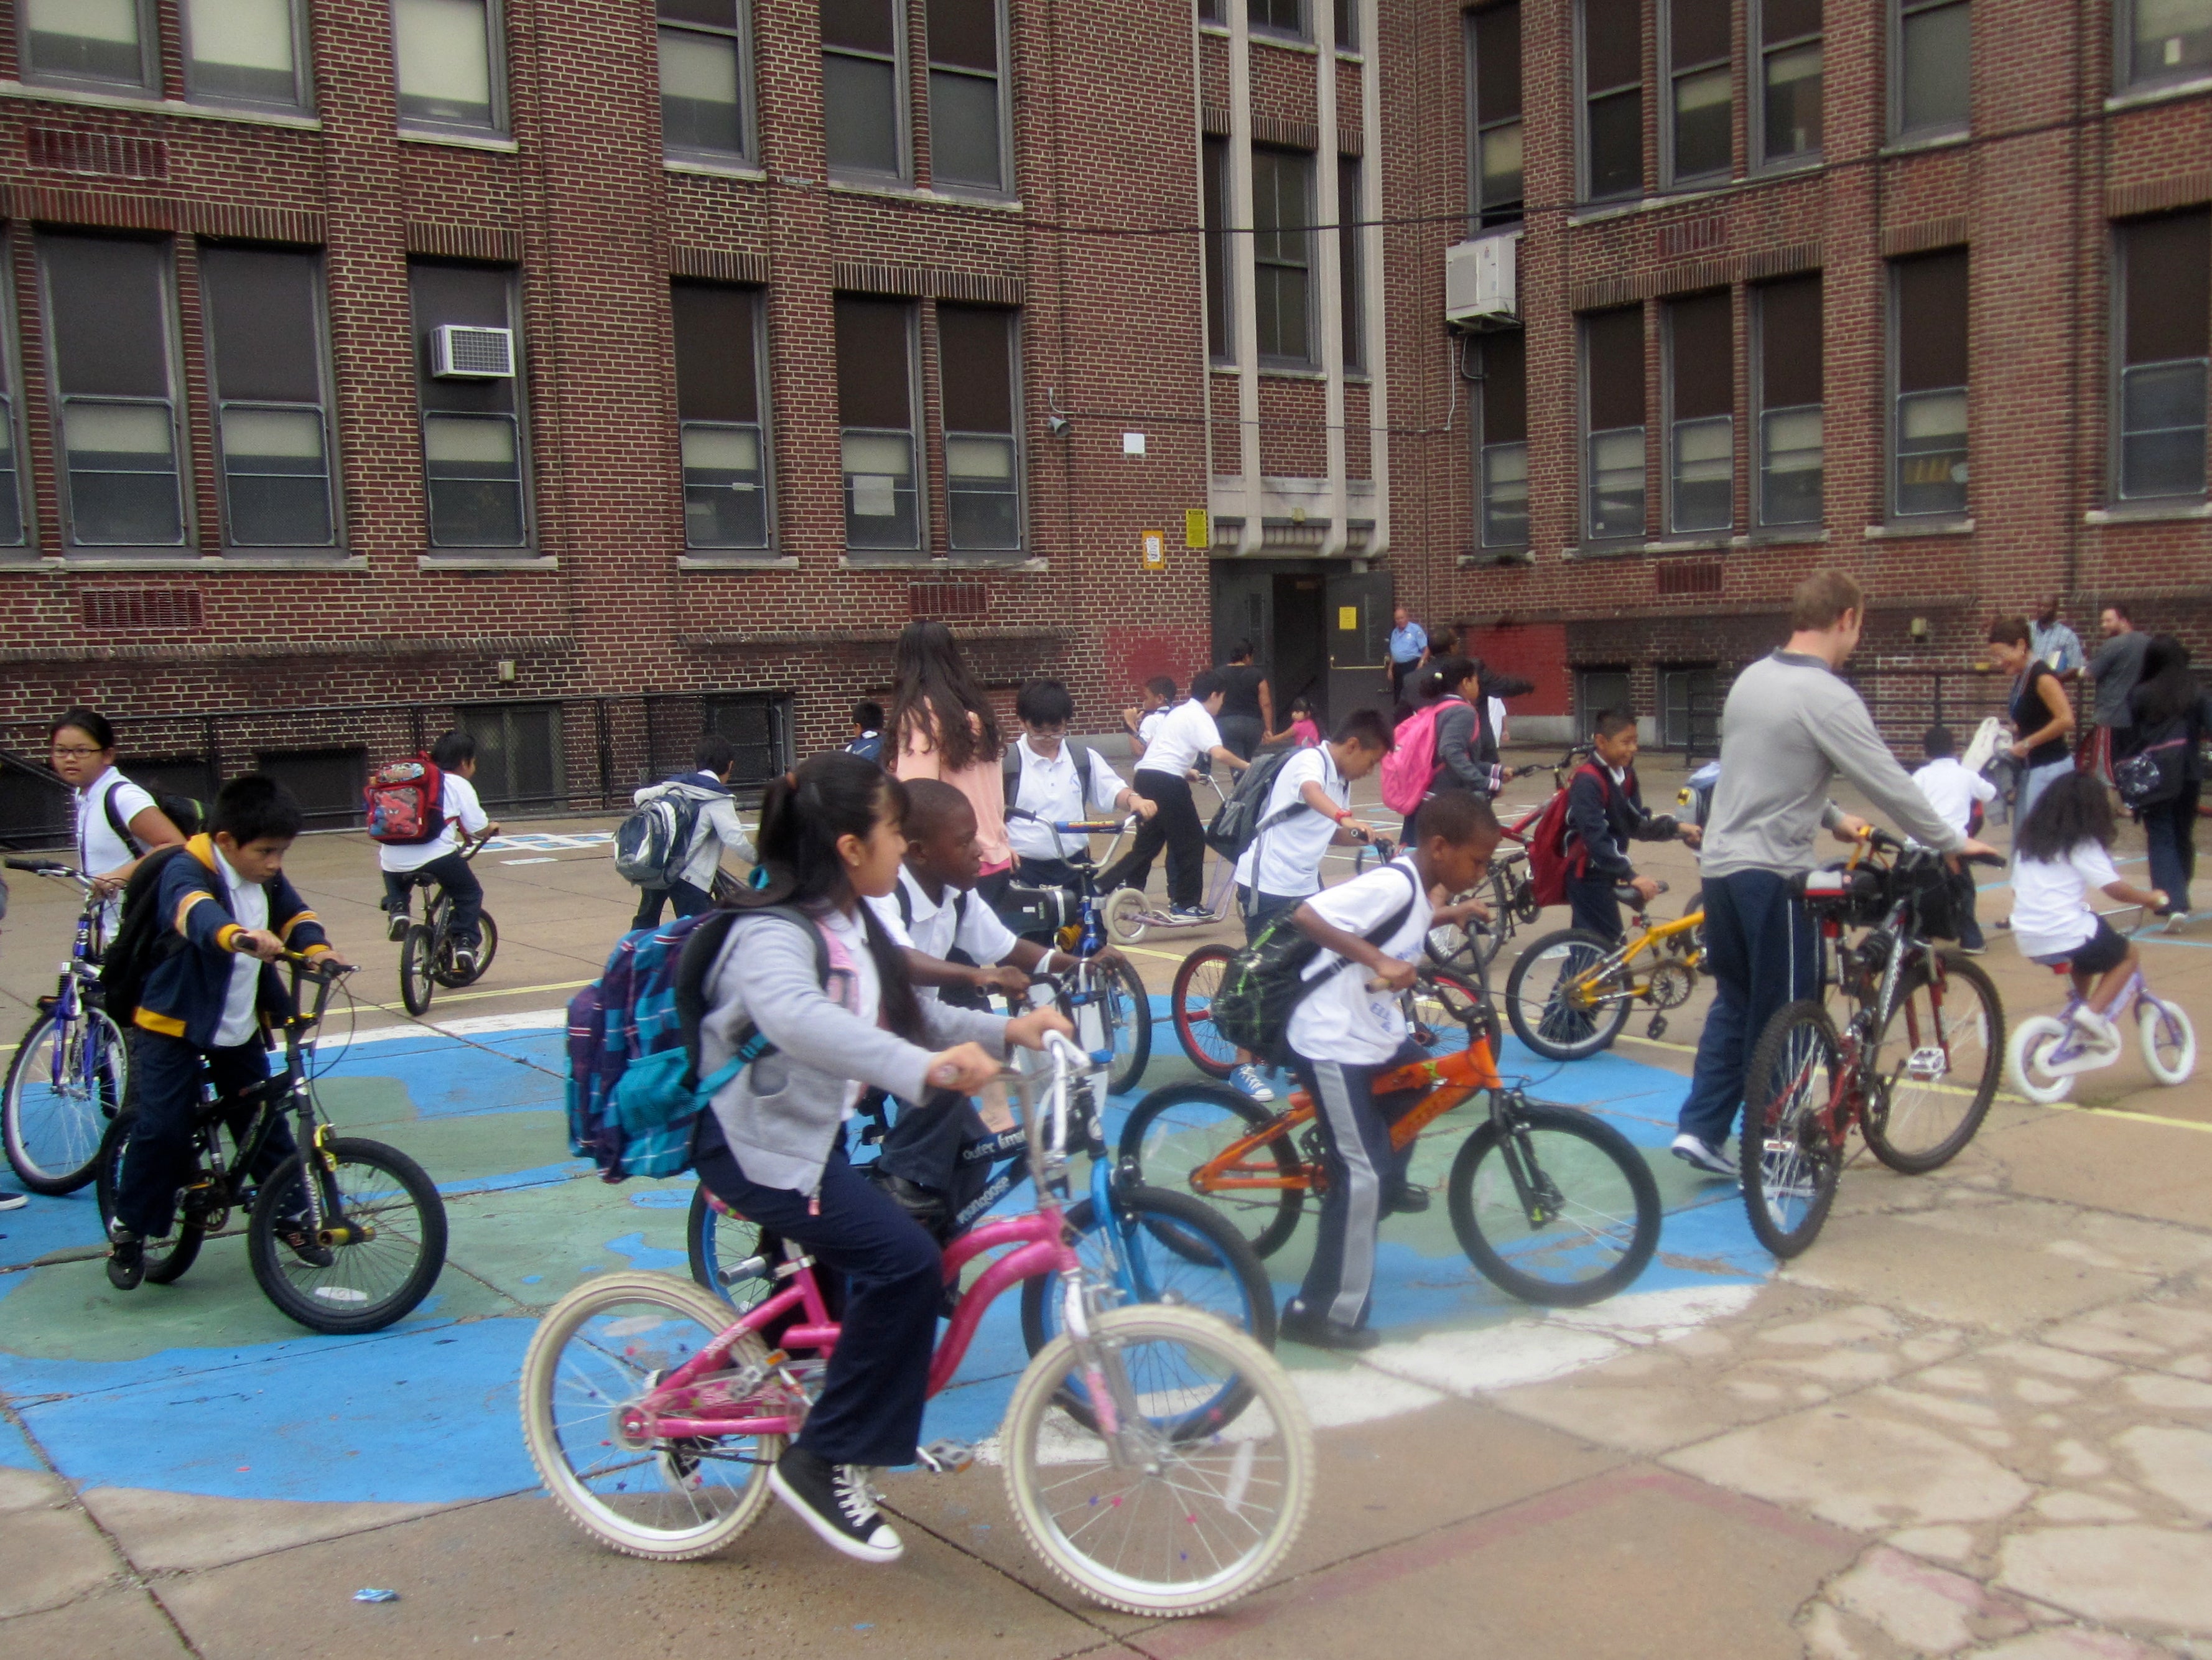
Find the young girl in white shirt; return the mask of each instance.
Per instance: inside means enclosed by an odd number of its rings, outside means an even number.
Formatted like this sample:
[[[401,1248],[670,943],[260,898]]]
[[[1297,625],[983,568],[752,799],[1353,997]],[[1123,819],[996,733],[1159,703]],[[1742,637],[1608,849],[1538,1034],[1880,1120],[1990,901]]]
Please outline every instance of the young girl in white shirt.
[[[2137,947],[2093,909],[2092,889],[2123,903],[2161,909],[2167,903],[2164,891],[2137,888],[2119,878],[2110,856],[2117,830],[2106,786],[2092,774],[2076,771],[2058,777],[2045,789],[2018,830],[2014,845],[2013,931],[2022,954],[2047,967],[2069,962],[2075,988],[2086,999],[2075,1018],[2094,1043],[2116,1048],[2121,1039],[2104,1012],[2118,995],[2139,959]]]

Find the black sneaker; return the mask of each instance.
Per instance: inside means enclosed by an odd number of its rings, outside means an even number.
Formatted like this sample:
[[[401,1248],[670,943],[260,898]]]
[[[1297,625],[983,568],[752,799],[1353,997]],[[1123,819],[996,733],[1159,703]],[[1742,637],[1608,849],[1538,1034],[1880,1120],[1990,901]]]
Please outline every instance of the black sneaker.
[[[410,916],[403,910],[388,913],[387,929],[387,938],[391,942],[397,943],[404,940],[410,925]]]
[[[1279,1336],[1312,1347],[1347,1352],[1360,1352],[1372,1349],[1383,1341],[1381,1333],[1369,1327],[1348,1325],[1313,1312],[1295,1299],[1284,1308],[1278,1323]]]
[[[143,1280],[144,1269],[143,1241],[137,1235],[118,1223],[111,1223],[108,1231],[110,1245],[106,1265],[106,1275],[112,1286],[121,1292],[136,1289]]]
[[[781,1455],[769,1477],[770,1488],[823,1541],[854,1560],[872,1564],[893,1563],[903,1555],[903,1542],[879,1513],[868,1485],[866,1466],[831,1463],[795,1444]]]
[[[1418,1214],[1426,1212],[1431,1207],[1431,1196],[1428,1189],[1416,1183],[1407,1183],[1397,1185],[1388,1194],[1382,1207],[1384,1214]]]

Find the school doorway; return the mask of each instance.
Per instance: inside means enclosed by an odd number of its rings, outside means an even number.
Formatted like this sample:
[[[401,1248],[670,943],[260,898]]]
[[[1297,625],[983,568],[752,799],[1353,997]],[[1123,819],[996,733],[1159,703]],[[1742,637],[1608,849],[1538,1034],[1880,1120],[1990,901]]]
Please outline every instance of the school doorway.
[[[1215,561],[1212,569],[1212,660],[1219,665],[1239,642],[1250,642],[1258,665],[1267,671],[1279,728],[1288,723],[1290,705],[1301,696],[1309,699],[1323,731],[1356,708],[1381,708],[1387,690],[1387,640],[1390,622],[1393,587],[1387,574],[1347,572],[1341,564],[1316,560]]]

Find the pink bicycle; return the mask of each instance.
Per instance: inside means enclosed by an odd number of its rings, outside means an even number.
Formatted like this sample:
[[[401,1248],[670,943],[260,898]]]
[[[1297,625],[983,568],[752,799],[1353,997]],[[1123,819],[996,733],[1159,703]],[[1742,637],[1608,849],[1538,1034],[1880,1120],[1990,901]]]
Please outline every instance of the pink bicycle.
[[[1002,1250],[958,1297],[930,1369],[933,1395],[957,1372],[985,1310],[1000,1293],[1040,1275],[1058,1280],[1062,1329],[1021,1374],[1000,1433],[977,1449],[939,1441],[921,1454],[926,1468],[947,1474],[980,1459],[1002,1465],[1018,1524],[1053,1572],[1108,1607],[1152,1615],[1190,1615],[1218,1608],[1255,1590],[1281,1561],[1298,1535],[1310,1497],[1316,1450],[1308,1418],[1286,1371],[1263,1347],[1215,1316],[1168,1303],[1121,1306],[1111,1272],[1086,1269],[1064,1221],[1071,1090],[1097,1063],[1073,1043],[1054,1037],[1043,1065],[1008,1074],[1024,1122],[1039,1209],[975,1227],[945,1250],[948,1292],[978,1259]],[[590,1279],[546,1314],[523,1366],[522,1415],[530,1453],[550,1494],[587,1533],[625,1554],[669,1560],[693,1560],[726,1546],[757,1520],[769,1500],[767,1473],[804,1420],[838,1335],[809,1257],[787,1246],[781,1290],[732,1322],[730,1306],[689,1280],[641,1271]],[[761,1333],[785,1320],[772,1351]]]

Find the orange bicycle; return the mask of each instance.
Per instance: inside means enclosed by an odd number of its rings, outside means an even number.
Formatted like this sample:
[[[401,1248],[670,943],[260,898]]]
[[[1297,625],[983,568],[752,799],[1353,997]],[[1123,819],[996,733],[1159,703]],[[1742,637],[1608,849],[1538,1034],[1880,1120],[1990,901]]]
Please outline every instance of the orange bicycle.
[[[1656,1183],[1643,1154],[1613,1127],[1580,1110],[1536,1102],[1500,1078],[1494,1060],[1488,1010],[1463,980],[1424,970],[1413,993],[1416,1041],[1435,1049],[1438,1037],[1423,1018],[1437,1012],[1466,1030],[1467,1043],[1377,1078],[1376,1096],[1420,1089],[1422,1096],[1392,1124],[1393,1147],[1404,1150],[1436,1119],[1486,1091],[1491,1110],[1459,1148],[1446,1183],[1450,1219],[1459,1244],[1482,1274],[1516,1298],[1541,1305],[1582,1306],[1613,1295],[1632,1282],[1650,1260],[1659,1238],[1662,1213]],[[1226,1085],[1195,1081],[1152,1091],[1130,1113],[1117,1152],[1132,1179],[1194,1193],[1224,1210],[1262,1257],[1277,1251],[1294,1232],[1308,1194],[1324,1192],[1328,1180],[1323,1142],[1309,1092],[1294,1090],[1285,1110],[1273,1113]]]

